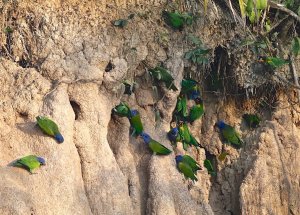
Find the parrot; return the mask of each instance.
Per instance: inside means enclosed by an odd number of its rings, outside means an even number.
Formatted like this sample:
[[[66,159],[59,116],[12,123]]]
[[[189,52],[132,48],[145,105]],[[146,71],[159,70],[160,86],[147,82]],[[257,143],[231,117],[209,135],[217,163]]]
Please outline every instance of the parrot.
[[[63,137],[59,131],[57,124],[51,120],[46,117],[42,116],[37,116],[36,119],[37,119],[37,123],[43,132],[49,135],[54,137],[58,143],[62,143],[64,142],[64,138]]]
[[[208,171],[208,173],[212,175],[216,175],[216,172],[215,172],[210,160],[206,159],[205,161],[204,159],[204,167],[206,167]]]
[[[197,103],[191,108],[189,118],[190,122],[193,122],[198,119],[203,115],[204,111],[204,107],[202,99],[198,97],[198,98],[195,99],[195,103]]]
[[[200,166],[191,156],[187,155],[183,155],[182,158],[183,158],[183,162],[187,163],[192,169],[195,174],[198,170],[201,170]]]
[[[136,110],[131,110],[130,114],[130,118],[129,118],[131,126],[133,129],[134,130],[133,133],[136,136],[140,135],[143,131],[143,124],[142,124],[139,112]]]
[[[171,125],[171,129],[167,134],[168,138],[171,142],[172,144],[176,144],[176,142],[180,142],[180,138],[179,131],[177,127],[176,122],[172,122]]]
[[[239,148],[241,147],[243,143],[241,139],[240,138],[239,134],[237,133],[233,127],[227,124],[222,121],[218,121],[215,125],[219,128],[222,135],[226,142],[228,142],[232,144],[236,147]]]
[[[163,11],[162,14],[163,17],[165,22],[167,22],[165,23],[174,29],[177,30],[182,30],[184,25],[185,20],[184,19],[181,14],[180,14],[177,12],[171,13],[173,12]]]
[[[185,119],[188,115],[187,105],[187,101],[186,96],[184,96],[180,97],[182,96],[178,97],[176,106],[175,113],[178,114],[180,120],[181,119]]]
[[[45,159],[41,157],[38,157],[34,155],[29,155],[20,159],[13,163],[13,166],[17,167],[21,167],[27,169],[32,175],[34,170],[42,165],[45,165]]]
[[[154,154],[161,155],[167,155],[171,153],[173,151],[169,150],[169,149],[158,142],[152,139],[147,133],[143,132],[142,131],[141,136],[142,138],[145,143],[148,144],[149,148],[151,149]]]
[[[131,112],[129,107],[126,103],[122,102],[121,103],[114,108],[113,107],[113,112],[119,116],[121,117],[125,117],[125,116],[129,118],[131,116]]]
[[[248,126],[248,127],[252,128],[256,128],[258,127],[261,120],[259,116],[255,114],[244,114],[243,117],[246,122],[246,123]]]
[[[181,89],[181,93],[183,94],[187,94],[189,99],[195,100],[196,98],[200,97],[200,93],[199,84],[198,82],[192,79],[183,79],[181,83],[182,88]]]
[[[195,173],[192,168],[189,164],[184,158],[184,156],[179,155],[178,154],[175,158],[178,170],[182,173],[184,174],[185,178],[189,178],[193,181],[198,181],[197,176],[196,178]]]
[[[187,149],[187,145],[194,145],[196,147],[200,147],[200,145],[196,139],[190,134],[188,127],[186,123],[180,122],[179,125],[179,134],[182,141],[183,147],[186,151]]]
[[[152,77],[157,80],[165,83],[167,88],[169,89],[169,88],[175,91],[179,90],[176,87],[173,82],[174,80],[174,78],[173,78],[168,70],[162,67],[160,67],[158,66],[153,69],[149,69],[149,72]]]

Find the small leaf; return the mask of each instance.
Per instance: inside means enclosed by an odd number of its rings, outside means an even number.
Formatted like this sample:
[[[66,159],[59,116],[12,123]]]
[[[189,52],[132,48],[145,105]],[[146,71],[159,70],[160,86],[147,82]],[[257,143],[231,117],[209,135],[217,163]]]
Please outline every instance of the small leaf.
[[[245,4],[244,0],[239,0],[240,11],[243,18],[245,17]]]
[[[218,157],[218,158],[220,161],[224,161],[226,157],[228,154],[227,152],[222,152]]]
[[[13,31],[13,29],[8,26],[4,29],[4,33],[9,34],[7,33],[12,33]]]
[[[299,55],[300,53],[300,37],[296,37],[293,39],[292,46],[292,51],[295,56]]]

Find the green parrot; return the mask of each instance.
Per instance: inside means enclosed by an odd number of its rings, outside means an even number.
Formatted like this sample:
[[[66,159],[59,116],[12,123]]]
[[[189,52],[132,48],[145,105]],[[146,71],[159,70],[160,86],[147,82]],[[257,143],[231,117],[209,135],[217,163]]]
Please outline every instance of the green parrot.
[[[189,118],[190,122],[193,122],[198,119],[203,115],[204,111],[204,105],[202,99],[198,97],[198,98],[195,99],[195,103],[197,103],[191,108]]]
[[[171,153],[172,151],[158,142],[154,140],[146,133],[142,132],[141,134],[141,138],[142,136],[144,142],[147,144],[154,154],[161,155],[167,155]]]
[[[41,166],[41,165],[45,165],[45,161],[44,158],[35,156],[36,155],[30,155],[25,157],[24,157],[20,159],[13,163],[13,166],[18,167],[24,168],[30,172],[32,175],[34,170]]]
[[[253,128],[257,128],[259,125],[261,120],[259,116],[255,114],[244,114],[243,117],[248,127]]]
[[[183,159],[182,161],[188,164],[192,169],[195,174],[198,170],[201,170],[200,166],[191,156],[187,155],[183,155],[182,157]]]
[[[114,108],[113,107],[113,112],[119,116],[122,117],[126,117],[130,118],[131,114],[130,108],[129,107],[126,103],[122,102],[121,103]]]
[[[184,174],[185,178],[189,178],[193,181],[198,181],[197,177],[195,176],[196,172],[189,164],[190,163],[185,160],[187,159],[183,157],[185,156],[179,155],[178,154],[175,158],[178,170],[182,173]]]
[[[175,112],[179,119],[183,119],[187,117],[188,116],[187,101],[186,96],[180,96],[179,98],[178,96]]]
[[[164,11],[163,10],[162,15],[166,24],[173,28],[173,29],[178,30],[182,30],[184,25],[185,21],[183,16],[177,12],[171,13],[173,12]]]
[[[222,135],[226,142],[228,142],[232,144],[236,147],[239,148],[241,147],[243,143],[241,139],[240,138],[239,134],[237,133],[233,127],[227,124],[222,121],[218,121],[216,124],[216,125],[220,130]]]
[[[130,118],[129,118],[131,126],[132,127],[134,131],[133,132],[134,135],[136,136],[140,135],[143,131],[143,124],[142,124],[139,112],[136,110],[131,110]]]
[[[200,97],[200,93],[199,84],[198,82],[192,79],[183,79],[181,83],[182,88],[181,89],[181,94],[185,94],[188,95],[188,98],[191,99],[195,100],[196,98]]]
[[[173,78],[168,70],[162,67],[161,67],[158,66],[153,69],[149,69],[149,72],[152,77],[158,81],[164,82],[165,83],[167,88],[176,91],[178,90],[174,84],[173,82],[174,80],[174,78]]]
[[[184,150],[187,150],[187,147],[193,145],[196,147],[200,147],[200,145],[196,139],[191,135],[188,127],[186,123],[180,122],[179,125],[179,134],[182,141],[183,146]]]
[[[38,116],[37,118],[36,116],[37,122],[37,123],[43,132],[49,135],[54,137],[58,143],[62,143],[64,142],[64,138],[63,137],[59,131],[57,124],[50,119],[46,117],[42,116]]]
[[[216,172],[215,172],[210,160],[206,159],[205,161],[204,159],[204,167],[207,168],[209,174],[214,175],[216,175]]]

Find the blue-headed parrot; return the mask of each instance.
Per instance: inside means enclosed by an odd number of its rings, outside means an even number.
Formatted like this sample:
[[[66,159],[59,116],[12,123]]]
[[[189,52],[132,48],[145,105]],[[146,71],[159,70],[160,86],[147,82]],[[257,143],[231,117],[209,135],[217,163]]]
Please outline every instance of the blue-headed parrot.
[[[143,124],[142,124],[139,112],[136,110],[131,110],[130,118],[129,118],[131,126],[133,129],[133,134],[136,136],[140,135],[143,131]]]
[[[24,168],[30,172],[32,174],[34,170],[41,166],[41,165],[45,165],[45,160],[44,158],[33,155],[29,155],[20,159],[13,163],[13,166],[18,167]]]
[[[62,143],[64,142],[64,138],[63,137],[59,131],[57,124],[50,119],[46,117],[42,116],[38,116],[37,118],[36,116],[38,126],[40,127],[43,132],[50,136],[54,137],[58,143]]]
[[[197,177],[195,175],[196,172],[193,169],[189,164],[187,161],[186,163],[186,161],[182,155],[177,155],[175,158],[178,170],[182,173],[184,174],[185,178],[189,178],[193,181],[198,181]]]
[[[161,155],[167,155],[171,153],[172,151],[158,142],[152,139],[147,133],[143,132],[142,134],[141,132],[141,136],[144,142],[147,144],[154,154]]]
[[[239,134],[237,133],[233,127],[227,124],[222,121],[218,121],[216,124],[217,127],[219,128],[223,138],[227,142],[238,148],[240,148],[241,147],[243,143],[241,139],[240,138]]]

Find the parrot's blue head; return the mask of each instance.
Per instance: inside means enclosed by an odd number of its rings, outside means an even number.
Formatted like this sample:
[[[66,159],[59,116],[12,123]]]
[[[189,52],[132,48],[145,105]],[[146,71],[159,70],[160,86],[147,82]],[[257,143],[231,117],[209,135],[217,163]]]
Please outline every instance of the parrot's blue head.
[[[194,89],[193,92],[192,90],[189,96],[189,98],[194,100],[200,96],[200,93],[198,89]]]
[[[221,120],[219,121],[215,124],[220,130],[224,129],[226,124],[224,123],[225,122]]]
[[[173,128],[172,128],[170,133],[175,136],[177,136],[179,131],[177,127]]]
[[[142,132],[140,136],[142,137],[145,143],[149,144],[151,140],[151,138],[147,133],[143,132]]]
[[[45,165],[46,163],[45,164],[45,159],[41,157],[37,157],[37,158],[41,165]]]
[[[57,134],[54,136],[57,142],[59,143],[63,143],[64,141],[64,140],[63,136],[59,133],[60,134]]]
[[[136,110],[131,110],[131,115],[132,117],[138,115],[140,113]]]
[[[182,155],[178,155],[175,157],[176,163],[177,164],[183,160],[183,156]]]

